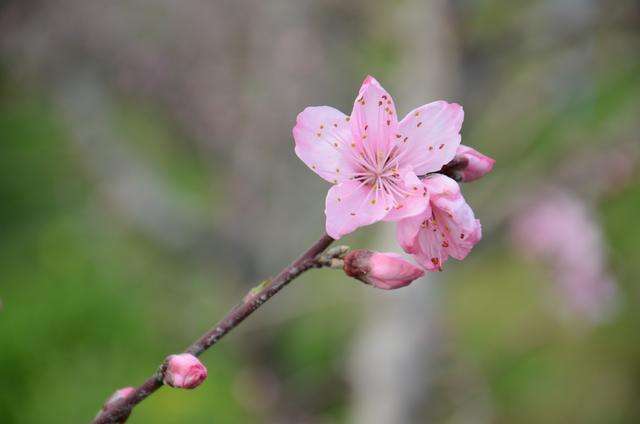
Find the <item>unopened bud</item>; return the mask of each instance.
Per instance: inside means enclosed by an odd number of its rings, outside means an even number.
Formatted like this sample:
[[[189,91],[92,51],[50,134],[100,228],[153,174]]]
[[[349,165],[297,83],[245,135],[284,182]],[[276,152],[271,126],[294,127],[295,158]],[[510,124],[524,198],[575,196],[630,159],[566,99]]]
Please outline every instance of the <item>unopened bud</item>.
[[[495,162],[495,160],[485,155],[484,155],[472,148],[461,144],[457,149],[454,161],[458,161],[460,163],[466,163],[466,166],[462,167],[456,171],[462,182],[468,182],[476,180],[488,173],[492,170]]]
[[[126,387],[116,391],[105,403],[105,407],[117,401],[126,397],[135,391],[136,390],[132,387]]]
[[[96,416],[97,418],[103,412],[107,410],[112,404],[132,394],[136,390],[132,387],[126,387],[118,390],[109,397],[103,406],[101,410]],[[116,421],[117,424],[124,423],[127,419],[130,413],[128,413],[123,416],[121,416],[119,420]]]
[[[374,252],[369,250],[354,250],[345,256],[344,261],[344,270],[346,274],[368,284],[381,289],[390,290],[400,288],[408,285],[416,279],[424,275],[424,270],[408,261],[398,254]]]
[[[207,370],[203,364],[194,356],[185,352],[184,354],[170,355],[167,359],[163,382],[168,385],[175,388],[193,389],[201,384],[207,378]]]

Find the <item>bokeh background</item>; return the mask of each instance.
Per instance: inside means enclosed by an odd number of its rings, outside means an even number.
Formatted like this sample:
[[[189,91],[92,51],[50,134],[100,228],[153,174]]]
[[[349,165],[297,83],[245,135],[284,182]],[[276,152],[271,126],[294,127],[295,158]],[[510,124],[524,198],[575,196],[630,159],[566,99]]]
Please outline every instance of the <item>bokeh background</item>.
[[[114,389],[141,383],[167,354],[181,350],[223,315],[249,288],[287,263],[322,233],[325,184],[294,156],[291,130],[297,113],[308,105],[332,105],[348,113],[364,75],[373,74],[394,95],[400,114],[428,101],[444,99],[465,105],[463,142],[497,159],[494,173],[462,189],[483,224],[484,238],[464,262],[449,261],[444,270],[396,292],[375,291],[331,270],[308,272],[203,357],[210,378],[196,391],[162,390],[135,409],[131,423],[640,423],[640,5],[633,0],[445,0],[383,2],[330,0],[222,1],[190,0],[5,0],[0,3],[0,422],[5,423],[87,423]],[[377,224],[344,239],[351,246],[398,251],[390,224]]]

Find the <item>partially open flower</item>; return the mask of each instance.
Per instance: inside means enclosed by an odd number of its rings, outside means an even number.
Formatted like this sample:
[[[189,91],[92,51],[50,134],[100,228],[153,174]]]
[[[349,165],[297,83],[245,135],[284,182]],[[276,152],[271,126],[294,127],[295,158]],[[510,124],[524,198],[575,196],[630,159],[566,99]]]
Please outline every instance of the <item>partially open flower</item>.
[[[479,179],[492,170],[495,162],[495,160],[479,152],[472,148],[465,145],[460,145],[456,151],[456,155],[452,162],[455,168],[453,171],[458,181],[469,182]]]
[[[429,271],[441,271],[444,263],[449,256],[459,260],[464,259],[474,246],[481,238],[481,223],[476,219],[472,210],[463,198],[459,185],[452,179],[444,175],[438,174],[433,174],[425,177],[422,181],[428,192],[429,206],[424,213],[401,220],[397,227],[397,239],[404,251],[413,255],[417,262]]]
[[[345,256],[344,261],[344,270],[347,275],[356,278],[365,283],[381,289],[390,290],[400,288],[408,285],[416,279],[424,275],[424,270],[408,261],[398,254],[374,252],[369,250],[354,250]]]
[[[207,370],[203,364],[194,356],[190,354],[185,353],[177,355],[170,355],[166,361],[166,369],[164,375],[164,383],[172,387],[177,388],[192,389],[200,385],[207,378]]]

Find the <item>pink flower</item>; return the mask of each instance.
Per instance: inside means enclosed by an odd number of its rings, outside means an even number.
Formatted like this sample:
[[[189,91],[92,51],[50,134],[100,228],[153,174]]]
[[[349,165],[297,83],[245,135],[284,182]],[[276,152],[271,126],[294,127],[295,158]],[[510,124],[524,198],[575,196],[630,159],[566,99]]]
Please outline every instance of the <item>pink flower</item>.
[[[511,228],[512,238],[516,248],[531,259],[543,261],[547,263],[557,284],[557,288],[569,311],[577,315],[588,318],[593,322],[605,319],[615,309],[617,287],[615,280],[608,274],[606,260],[606,247],[600,227],[588,205],[568,192],[556,189],[548,189],[531,202],[515,216]]]
[[[166,361],[167,366],[164,375],[164,383],[172,387],[177,388],[193,389],[201,384],[207,378],[207,370],[203,364],[194,356],[190,354],[185,353],[177,355],[170,355]]]
[[[462,196],[459,185],[449,177],[439,174],[431,174],[422,181],[429,197],[429,203],[424,212],[418,215],[401,220],[397,227],[397,236],[399,243],[406,252],[413,254],[416,261],[430,271],[441,270],[444,262],[450,256],[459,260],[463,260],[473,247],[481,238],[481,226],[479,221],[475,218],[472,210]]]
[[[372,286],[386,290],[390,290],[400,288],[408,285],[416,279],[424,275],[424,271],[403,258],[399,255],[394,253],[382,253],[365,250],[354,250],[345,256],[344,261],[344,270],[346,274]]]
[[[462,182],[470,182],[480,178],[491,171],[495,163],[495,160],[487,156],[482,154],[474,149],[465,145],[459,145],[454,161],[458,161],[466,166],[461,166],[458,172]]]
[[[424,200],[425,192],[417,176],[437,171],[452,159],[460,143],[460,131],[464,115],[462,107],[457,104],[438,101],[424,105],[410,112],[402,121],[398,122],[396,109],[392,98],[373,77],[368,76],[364,81],[357,97],[350,117],[335,109],[327,106],[309,107],[299,114],[293,132],[296,153],[303,162],[324,179],[334,184],[329,190],[326,200],[326,231],[331,237],[338,239],[360,227],[384,220],[396,221],[422,212],[427,204]]]

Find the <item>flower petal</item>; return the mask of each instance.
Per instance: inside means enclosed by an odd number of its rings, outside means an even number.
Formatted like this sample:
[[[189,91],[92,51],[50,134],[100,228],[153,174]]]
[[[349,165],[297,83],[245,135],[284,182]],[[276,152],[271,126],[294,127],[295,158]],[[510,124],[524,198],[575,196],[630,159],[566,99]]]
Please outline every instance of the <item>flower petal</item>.
[[[442,271],[442,265],[448,256],[445,250],[442,246],[443,240],[438,228],[433,225],[433,221],[427,221],[427,227],[419,232],[414,250],[417,252],[414,255],[416,261],[426,269],[430,271]]]
[[[402,190],[410,193],[394,207],[391,210],[384,219],[386,221],[396,221],[423,213],[429,205],[429,201],[426,188],[422,182],[413,171],[409,170],[400,171],[403,182]]]
[[[419,253],[419,247],[417,244],[417,240],[418,234],[421,228],[421,224],[431,215],[431,210],[429,206],[428,209],[425,213],[410,217],[399,221],[396,228],[396,236],[399,244],[405,252],[412,254]]]
[[[325,211],[326,217],[326,231],[333,239],[338,239],[360,227],[374,223],[380,220],[386,215],[391,204],[391,200],[380,190],[375,190],[370,186],[355,180],[346,180],[339,184],[331,187],[327,195]]]
[[[384,156],[390,147],[390,139],[397,134],[398,124],[396,109],[392,97],[373,77],[367,76],[363,82],[353,108],[350,121],[353,136],[356,141],[361,144],[365,154],[375,161],[375,155],[380,154]]]
[[[455,103],[448,103],[444,101],[437,101],[422,106],[412,111],[400,122],[398,132],[401,152],[399,157],[402,165],[412,165],[417,175],[421,175],[439,170],[447,163],[453,159],[461,140],[460,131],[464,117],[464,112],[461,106]]]
[[[335,184],[348,178],[352,171],[352,163],[345,154],[352,142],[352,137],[347,115],[331,107],[323,106],[305,108],[298,116],[293,132],[295,143],[295,151],[298,157],[310,168],[324,179]]]
[[[459,260],[464,259],[471,249],[481,238],[481,226],[479,220],[475,219],[474,213],[461,194],[460,187],[454,180],[443,175],[437,174],[424,179],[429,188],[433,215],[446,235],[444,239],[449,244],[445,249],[449,255]]]

